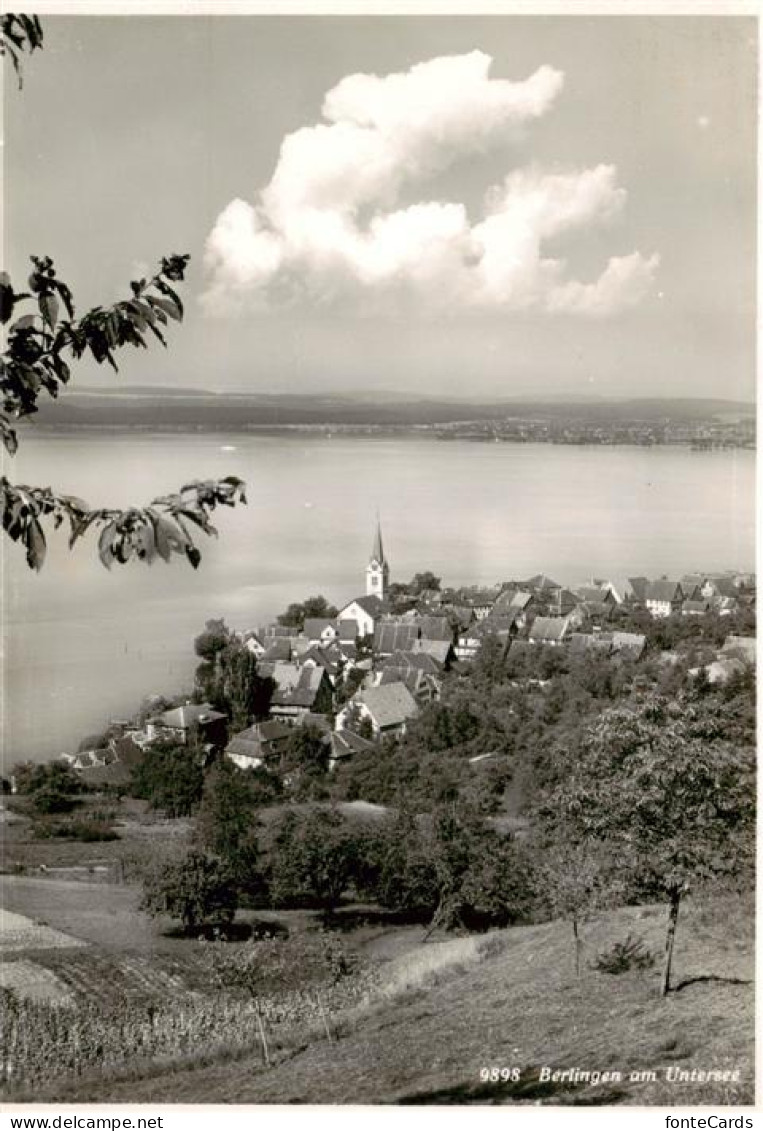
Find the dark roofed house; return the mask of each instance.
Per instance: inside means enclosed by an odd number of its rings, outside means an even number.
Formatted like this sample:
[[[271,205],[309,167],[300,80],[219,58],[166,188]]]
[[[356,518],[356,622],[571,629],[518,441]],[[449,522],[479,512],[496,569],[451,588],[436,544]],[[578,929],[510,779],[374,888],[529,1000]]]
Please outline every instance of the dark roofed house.
[[[202,744],[221,747],[225,745],[226,737],[226,716],[214,710],[209,703],[196,704],[189,703],[166,711],[148,720],[146,726],[148,738],[152,741],[174,741],[182,745]]]
[[[454,635],[453,628],[447,617],[441,616],[424,616],[419,620],[420,635],[422,639],[433,640],[448,641],[452,643]]]
[[[303,634],[311,643],[329,643],[338,636],[338,630],[336,622],[332,619],[320,618],[306,618],[304,623]]]
[[[400,650],[404,651],[412,649],[420,634],[418,623],[382,620],[376,624],[374,632],[373,650],[376,655],[384,656]]]
[[[338,632],[338,638],[341,642],[350,643],[354,643],[359,635],[358,622],[352,619],[345,619],[337,622]]]
[[[681,610],[682,616],[701,616],[708,613],[710,606],[710,602],[703,598],[688,600],[683,603]]]
[[[650,583],[648,578],[640,576],[627,578],[633,594],[632,599],[636,604],[644,604],[646,599],[646,591]]]
[[[331,753],[329,765],[329,769],[333,769],[337,763],[345,761],[355,754],[368,752],[376,749],[374,742],[364,738],[352,731],[347,729],[333,731],[331,738]]]
[[[738,595],[738,589],[733,575],[715,575],[707,578],[703,590],[703,595],[711,597],[721,597],[736,598]]]
[[[261,628],[258,634],[263,643],[267,645],[269,639],[274,638],[294,638],[300,635],[300,631],[299,627],[292,625],[282,625],[278,623],[271,623]]]
[[[489,615],[494,606],[500,591],[498,587],[489,588],[469,587],[461,590],[461,597],[465,605],[472,609],[477,619],[484,619]]]
[[[556,647],[564,642],[570,631],[570,621],[565,617],[536,617],[530,628],[528,636],[529,641],[534,644],[548,644]]]
[[[242,769],[249,769],[277,762],[284,746],[293,732],[291,727],[275,719],[257,723],[233,736],[226,747],[225,756]]]
[[[284,637],[272,637],[265,640],[265,650],[260,658],[261,662],[269,664],[279,662],[289,662],[292,658],[296,638]]]
[[[578,608],[579,612],[582,617],[595,623],[601,623],[611,618],[614,605],[614,601],[590,600],[582,601]]]
[[[559,583],[551,579],[546,575],[540,574],[534,576],[523,583],[525,588],[532,591],[552,589],[558,589],[562,588]]]
[[[534,600],[533,594],[529,590],[513,587],[507,587],[501,593],[497,599],[495,605],[495,611],[504,611],[508,608],[514,608],[526,611],[532,604]]]
[[[437,676],[441,674],[443,666],[435,657],[428,653],[417,651],[398,651],[383,660],[380,665],[382,670],[391,667],[402,667],[419,670],[426,674]]]
[[[575,594],[580,601],[587,604],[605,603],[613,606],[617,603],[615,597],[610,588],[596,585],[585,585],[575,589]]]
[[[579,603],[577,597],[571,590],[560,586],[555,589],[545,588],[542,592],[540,599],[540,606],[546,610],[548,615],[559,617],[565,617],[571,613]]]
[[[420,639],[414,641],[411,651],[424,653],[432,657],[445,668],[448,668],[456,654],[453,645],[451,641]]]
[[[611,576],[605,579],[599,579],[594,583],[598,585],[604,590],[612,594],[616,604],[621,605],[634,602],[637,598],[636,592],[631,581],[627,578],[614,576]]]
[[[680,582],[664,578],[647,583],[644,600],[647,609],[653,617],[667,617],[674,613],[680,612],[684,599],[684,594]]]
[[[277,685],[271,701],[270,713],[273,718],[295,721],[307,712],[326,714],[331,710],[333,703],[333,691],[331,682],[325,668],[318,666],[301,666],[285,664],[274,664],[273,676]]]

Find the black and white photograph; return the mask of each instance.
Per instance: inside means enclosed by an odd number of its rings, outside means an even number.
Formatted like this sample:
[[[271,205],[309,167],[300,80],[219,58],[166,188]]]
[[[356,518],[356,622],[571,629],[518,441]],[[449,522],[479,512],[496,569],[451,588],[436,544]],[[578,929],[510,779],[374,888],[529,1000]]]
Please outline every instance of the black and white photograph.
[[[756,381],[759,24],[752,5],[564,7],[491,11],[182,4],[77,4],[72,1],[0,15],[3,74],[2,453],[2,794],[0,798],[0,1103],[22,1114],[34,1105],[142,1105],[147,1129],[175,1105],[285,1105],[508,1106],[517,1109],[642,1108],[671,1117],[711,1109],[740,1128],[755,1104],[756,612]]]

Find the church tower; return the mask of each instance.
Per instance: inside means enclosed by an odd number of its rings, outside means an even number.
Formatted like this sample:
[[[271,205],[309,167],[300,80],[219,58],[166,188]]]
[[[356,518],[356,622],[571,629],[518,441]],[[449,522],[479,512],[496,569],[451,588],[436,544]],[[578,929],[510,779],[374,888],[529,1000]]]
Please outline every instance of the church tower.
[[[373,595],[383,599],[389,582],[389,565],[384,556],[380,523],[377,521],[377,529],[370,559],[366,571],[366,595]]]

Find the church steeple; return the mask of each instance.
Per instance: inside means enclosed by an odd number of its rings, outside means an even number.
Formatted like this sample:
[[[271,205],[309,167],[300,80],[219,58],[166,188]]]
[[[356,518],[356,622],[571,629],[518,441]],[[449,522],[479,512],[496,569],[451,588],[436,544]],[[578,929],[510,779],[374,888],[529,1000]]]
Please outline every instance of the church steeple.
[[[389,565],[384,555],[380,520],[377,519],[377,527],[370,559],[366,571],[366,594],[378,596],[383,599],[389,580]]]

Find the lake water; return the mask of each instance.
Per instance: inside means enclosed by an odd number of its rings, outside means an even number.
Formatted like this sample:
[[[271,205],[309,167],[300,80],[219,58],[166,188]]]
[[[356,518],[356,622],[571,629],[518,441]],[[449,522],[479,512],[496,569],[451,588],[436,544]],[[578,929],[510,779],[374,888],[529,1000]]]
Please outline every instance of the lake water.
[[[250,628],[272,618],[290,602],[318,592],[340,605],[362,592],[378,508],[393,581],[429,568],[450,584],[487,583],[543,572],[568,585],[594,575],[677,575],[693,569],[754,568],[754,452],[744,451],[694,452],[680,448],[580,447],[439,441],[415,436],[394,438],[228,435],[137,435],[80,433],[26,437],[10,470],[15,481],[47,485],[85,498],[92,506],[142,503],[191,479],[236,474],[248,482],[249,506],[219,514],[220,540],[204,540],[202,564],[196,573],[183,561],[103,569],[96,559],[93,537],[69,554],[64,533],[51,534],[48,560],[39,576],[26,569],[21,548],[6,542],[4,558],[4,746],[7,765],[21,758],[46,758],[71,749],[110,718],[131,712],[145,694],[189,688],[195,663],[192,642],[207,618],[223,616],[232,627]]]

